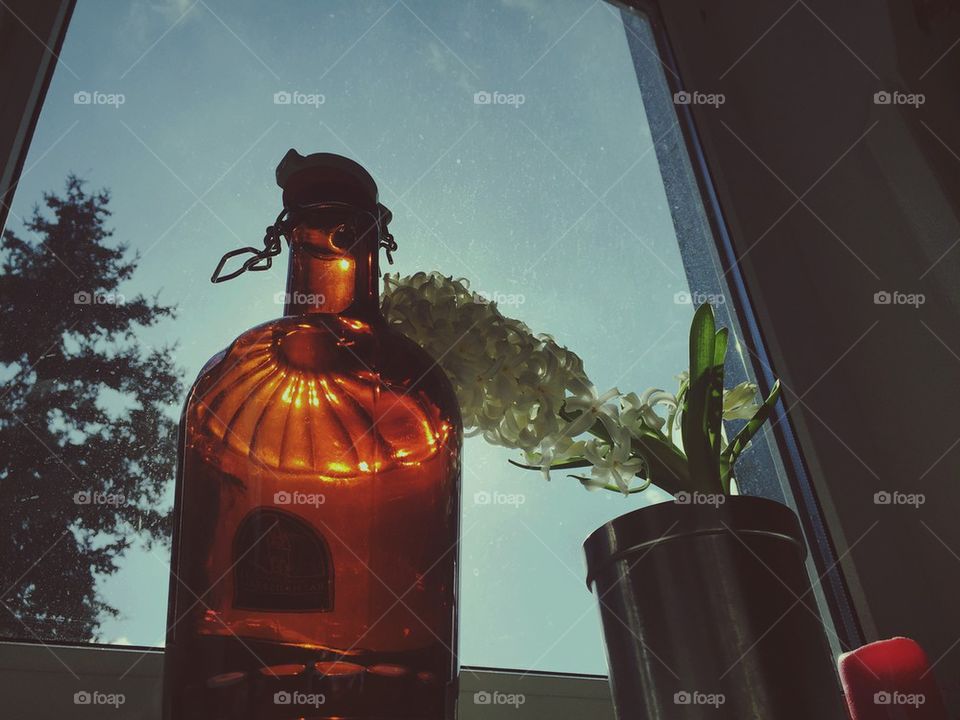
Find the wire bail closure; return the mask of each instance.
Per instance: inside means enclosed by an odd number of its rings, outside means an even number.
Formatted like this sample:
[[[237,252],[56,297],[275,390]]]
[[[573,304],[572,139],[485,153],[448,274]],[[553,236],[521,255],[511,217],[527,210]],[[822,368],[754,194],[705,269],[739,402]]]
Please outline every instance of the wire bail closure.
[[[211,282],[215,284],[233,279],[247,271],[265,271],[272,267],[273,258],[280,254],[282,247],[281,238],[286,238],[289,244],[293,228],[289,208],[284,208],[273,223],[266,228],[262,248],[249,246],[232,250],[222,256],[211,277]],[[363,214],[371,217],[377,228],[378,248],[384,248],[389,265],[394,263],[392,255],[398,248],[397,242],[387,228],[392,218],[391,211],[378,202],[376,214],[347,203],[327,201],[299,206],[293,209],[298,212],[309,210],[331,208],[346,208],[354,210],[357,215]],[[223,275],[224,268],[230,259],[242,255],[250,255],[237,270]]]

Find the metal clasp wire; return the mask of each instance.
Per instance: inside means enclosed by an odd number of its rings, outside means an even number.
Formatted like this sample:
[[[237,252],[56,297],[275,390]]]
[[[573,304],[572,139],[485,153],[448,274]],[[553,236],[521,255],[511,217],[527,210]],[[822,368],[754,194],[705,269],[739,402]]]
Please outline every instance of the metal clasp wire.
[[[272,268],[272,258],[278,255],[281,251],[281,237],[287,235],[291,229],[285,219],[289,211],[285,208],[278,216],[274,224],[266,228],[262,249],[248,246],[230,251],[223,255],[211,277],[211,283],[223,282],[237,277],[246,271],[264,271]],[[252,256],[243,262],[242,266],[236,271],[225,275],[221,274],[227,262],[233,257],[250,253]]]
[[[282,247],[281,238],[285,237],[289,240],[289,236],[293,229],[289,218],[290,210],[285,208],[278,216],[274,223],[266,228],[263,245],[260,249],[250,246],[236,249],[228,252],[222,256],[211,277],[211,283],[218,283],[233,279],[247,271],[264,271],[272,268],[272,259],[281,253]],[[376,214],[345,203],[327,201],[299,206],[295,210],[300,211],[333,207],[349,208],[372,218],[377,228],[378,248],[384,248],[389,265],[394,263],[392,253],[399,248],[392,234],[386,228],[392,217],[392,213],[383,204],[378,204]],[[247,254],[252,255],[244,261],[240,268],[228,274],[222,274],[225,266],[231,258]]]

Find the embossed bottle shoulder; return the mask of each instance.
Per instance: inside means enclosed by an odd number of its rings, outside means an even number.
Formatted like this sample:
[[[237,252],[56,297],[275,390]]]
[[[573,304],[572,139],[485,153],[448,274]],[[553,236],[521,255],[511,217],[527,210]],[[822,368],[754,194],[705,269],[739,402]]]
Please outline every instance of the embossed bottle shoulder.
[[[198,382],[186,412],[193,440],[203,442],[209,454],[229,453],[241,459],[286,472],[302,471],[345,477],[428,461],[449,439],[452,424],[446,416],[455,411],[445,390],[430,392],[419,386],[425,376],[437,374],[417,347],[390,332],[377,333],[360,321],[335,317],[322,324],[292,317],[264,324],[244,333]]]

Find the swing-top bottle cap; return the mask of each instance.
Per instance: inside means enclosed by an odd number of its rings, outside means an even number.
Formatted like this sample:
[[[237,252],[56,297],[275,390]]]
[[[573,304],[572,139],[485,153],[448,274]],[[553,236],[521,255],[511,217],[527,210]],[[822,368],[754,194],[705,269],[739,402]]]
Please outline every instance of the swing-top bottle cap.
[[[337,201],[372,209],[376,208],[378,203],[378,188],[372,176],[358,163],[346,157],[331,153],[313,153],[305,156],[301,155],[294,149],[290,149],[276,167],[276,182],[283,190],[283,205],[290,209],[307,204],[325,201]]]

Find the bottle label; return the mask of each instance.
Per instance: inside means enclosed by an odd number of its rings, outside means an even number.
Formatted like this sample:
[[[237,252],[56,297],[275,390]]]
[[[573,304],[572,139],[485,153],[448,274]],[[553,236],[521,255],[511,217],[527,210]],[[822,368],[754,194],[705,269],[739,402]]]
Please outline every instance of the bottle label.
[[[293,514],[272,508],[259,508],[252,511],[245,517],[236,533],[233,549],[235,573],[234,592],[234,607],[255,610],[302,612],[324,612],[333,610],[334,571],[327,542],[314,527]]]

